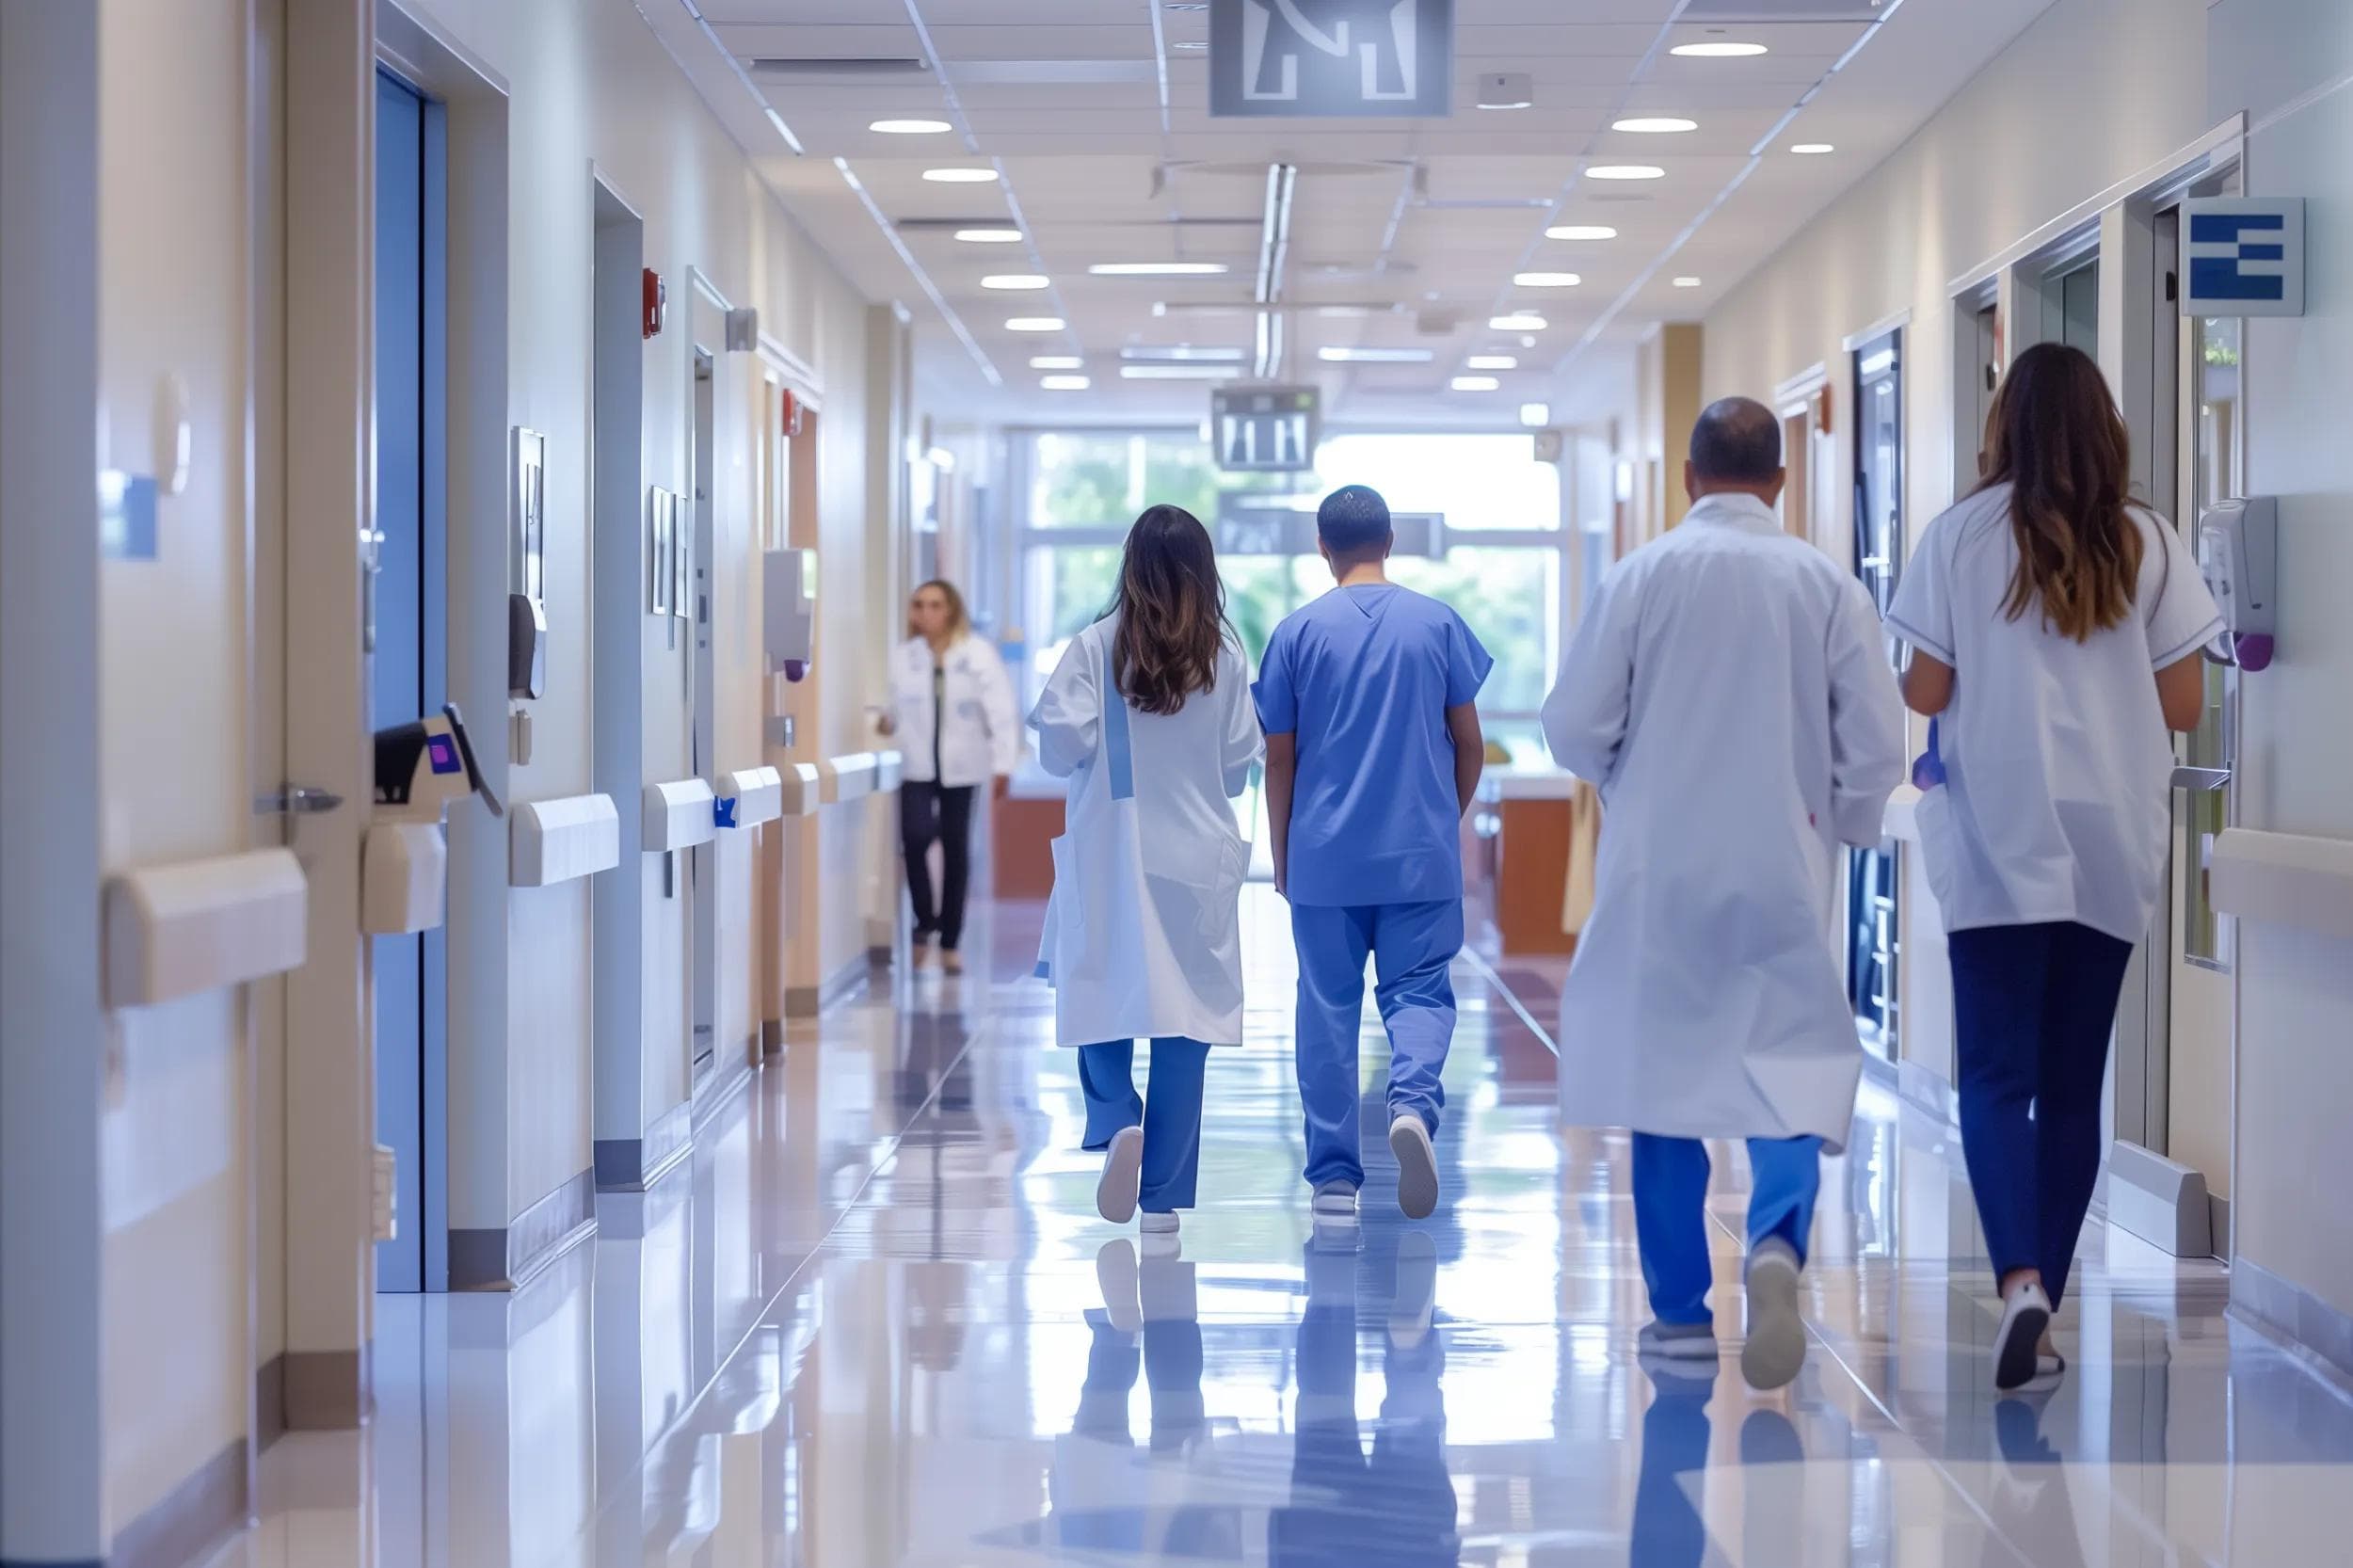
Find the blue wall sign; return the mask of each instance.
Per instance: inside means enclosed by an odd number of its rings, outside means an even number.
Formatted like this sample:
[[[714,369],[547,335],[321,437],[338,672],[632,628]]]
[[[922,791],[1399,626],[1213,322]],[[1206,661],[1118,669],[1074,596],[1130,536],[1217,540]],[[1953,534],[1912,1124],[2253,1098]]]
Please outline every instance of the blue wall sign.
[[[1454,0],[1209,0],[1209,104],[1211,116],[1306,118],[1445,117],[1450,112]]]
[[[2303,314],[2305,292],[2304,202],[2301,198],[2197,198],[2183,202],[2181,270],[2184,312],[2209,316],[2292,316]]]

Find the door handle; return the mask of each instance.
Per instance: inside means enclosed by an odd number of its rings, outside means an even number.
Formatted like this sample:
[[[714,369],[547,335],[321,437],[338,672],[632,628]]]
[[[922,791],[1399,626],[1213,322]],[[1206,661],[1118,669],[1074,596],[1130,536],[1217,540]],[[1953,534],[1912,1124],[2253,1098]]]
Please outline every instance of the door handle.
[[[2171,788],[2198,792],[2213,792],[2226,788],[2232,780],[2233,771],[2228,768],[2176,766],[2170,776]]]
[[[327,790],[290,784],[278,792],[257,795],[253,802],[253,811],[256,816],[318,814],[333,810],[343,803],[343,797]]]

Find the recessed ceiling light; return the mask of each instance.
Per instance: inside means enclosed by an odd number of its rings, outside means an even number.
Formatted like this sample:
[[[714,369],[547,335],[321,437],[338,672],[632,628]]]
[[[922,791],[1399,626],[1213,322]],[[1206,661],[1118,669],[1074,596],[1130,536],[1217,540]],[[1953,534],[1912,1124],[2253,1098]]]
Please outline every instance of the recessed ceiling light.
[[[1091,275],[1109,277],[1174,277],[1224,275],[1229,271],[1228,264],[1209,262],[1133,262],[1095,264],[1088,268]]]
[[[1467,375],[1454,376],[1449,383],[1450,390],[1460,392],[1487,392],[1497,391],[1501,383],[1497,377],[1490,376],[1472,376]]]
[[[1685,57],[1710,58],[1738,58],[1763,56],[1769,52],[1768,46],[1761,43],[1727,40],[1693,42],[1673,46],[1670,54]]]
[[[1012,274],[1008,275],[990,275],[983,278],[982,286],[986,289],[1007,291],[1035,291],[1050,287],[1050,280],[1042,275]]]
[[[1544,330],[1548,324],[1543,316],[1529,312],[1515,312],[1490,318],[1488,325],[1491,330],[1509,332],[1530,332]]]
[[[1055,392],[1084,391],[1091,386],[1090,378],[1083,375],[1047,375],[1040,379],[1041,390]]]
[[[1614,121],[1611,128],[1619,133],[1656,135],[1677,134],[1694,131],[1698,128],[1696,121],[1686,118],[1659,116],[1656,117],[1628,117]]]
[[[921,177],[925,182],[950,184],[974,184],[994,183],[1000,178],[995,168],[937,168],[923,170]]]
[[[1315,312],[1321,317],[1331,319],[1352,319],[1368,317],[1375,313],[1371,307],[1361,305],[1339,304],[1318,306]]]
[[[1327,363],[1427,363],[1434,358],[1433,350],[1420,348],[1395,348],[1362,346],[1327,346],[1319,350],[1319,358]]]
[[[1700,278],[1692,276],[1679,276],[1673,279],[1673,286],[1679,289],[1695,289],[1701,287],[1703,281]]]
[[[952,129],[950,123],[941,120],[923,119],[884,119],[870,123],[870,132],[889,135],[926,135],[946,134]]]
[[[1019,243],[1023,238],[1022,231],[1013,228],[968,228],[955,231],[953,237],[960,242],[984,244],[1005,244]]]
[[[1545,402],[1530,402],[1520,405],[1519,416],[1522,426],[1529,428],[1541,428],[1550,423],[1550,406]]]
[[[1174,50],[1192,52],[1206,51],[1209,47],[1207,40],[1177,40],[1171,43],[1170,47]]]
[[[1835,152],[1834,144],[1823,142],[1794,143],[1788,150],[1794,154],[1802,155],[1822,155]]]
[[[1028,361],[1031,368],[1041,371],[1072,371],[1083,368],[1084,360],[1078,356],[1049,355],[1033,357]]]
[[[1242,373],[1239,364],[1175,363],[1123,364],[1119,369],[1122,379],[1153,380],[1228,380]]]
[[[1554,240],[1570,241],[1606,241],[1618,237],[1618,231],[1611,227],[1600,225],[1555,225],[1545,231],[1546,237]]]
[[[1162,7],[1166,11],[1178,13],[1202,12],[1210,8],[1208,0],[1172,0]]]
[[[1515,274],[1513,280],[1516,286],[1527,288],[1564,288],[1579,286],[1582,280],[1580,275],[1569,272],[1543,271],[1529,271]]]
[[[1588,178],[1604,181],[1645,181],[1664,178],[1665,170],[1660,167],[1645,165],[1602,165],[1590,168],[1584,171]]]
[[[1239,363],[1248,357],[1243,349],[1238,347],[1178,345],[1140,345],[1126,347],[1120,351],[1122,360],[1139,362],[1172,361],[1184,362]]]
[[[1465,361],[1467,369],[1474,371],[1507,371],[1516,369],[1518,362],[1515,356],[1497,354],[1469,355]]]
[[[1036,317],[1017,317],[1006,319],[1004,326],[1006,330],[1020,333],[1041,333],[1062,331],[1066,325],[1063,318],[1050,316]]]

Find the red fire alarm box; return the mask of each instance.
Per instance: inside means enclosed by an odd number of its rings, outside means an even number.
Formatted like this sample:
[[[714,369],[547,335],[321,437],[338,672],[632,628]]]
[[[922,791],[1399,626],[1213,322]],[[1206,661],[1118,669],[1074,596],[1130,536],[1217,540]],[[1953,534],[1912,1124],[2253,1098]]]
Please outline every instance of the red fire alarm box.
[[[803,423],[803,403],[788,389],[780,393],[781,416],[781,433],[788,438],[796,437],[801,434]]]
[[[659,335],[663,329],[666,312],[666,286],[662,278],[650,268],[644,268],[642,274],[642,337],[649,340]]]

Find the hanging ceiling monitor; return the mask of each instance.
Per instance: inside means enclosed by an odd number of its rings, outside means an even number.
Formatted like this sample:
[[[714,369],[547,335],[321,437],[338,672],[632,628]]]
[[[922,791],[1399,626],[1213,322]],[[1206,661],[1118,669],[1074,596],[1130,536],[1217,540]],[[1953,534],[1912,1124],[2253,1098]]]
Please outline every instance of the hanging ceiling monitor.
[[[1211,427],[1218,465],[1223,471],[1238,472],[1294,472],[1313,468],[1320,433],[1320,392],[1313,387],[1219,387],[1211,392]]]

